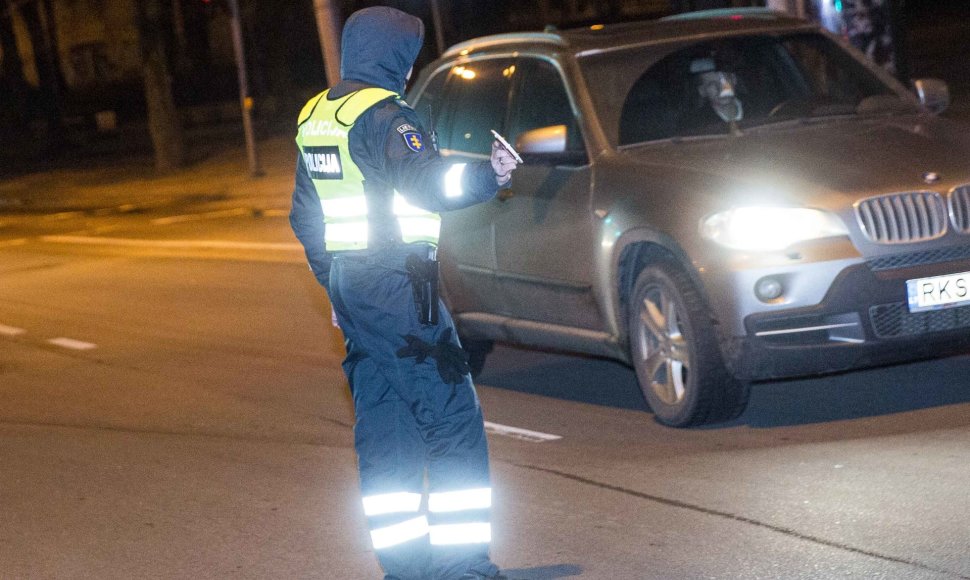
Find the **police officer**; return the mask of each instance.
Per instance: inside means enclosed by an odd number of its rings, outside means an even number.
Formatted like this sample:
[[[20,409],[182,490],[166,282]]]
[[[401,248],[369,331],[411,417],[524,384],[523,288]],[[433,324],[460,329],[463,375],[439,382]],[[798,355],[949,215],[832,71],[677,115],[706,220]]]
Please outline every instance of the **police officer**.
[[[346,22],[342,38],[341,82],[310,100],[300,114],[297,140],[299,154],[290,220],[316,278],[328,290],[336,319],[346,338],[347,355],[343,365],[352,393],[356,418],[354,432],[364,509],[374,548],[388,580],[504,579],[489,557],[491,490],[487,447],[481,410],[450,315],[437,298],[436,246],[440,212],[487,201],[509,182],[517,161],[495,142],[488,162],[452,164],[439,157],[416,115],[400,97],[423,42],[423,22],[389,7],[372,7],[355,12]]]

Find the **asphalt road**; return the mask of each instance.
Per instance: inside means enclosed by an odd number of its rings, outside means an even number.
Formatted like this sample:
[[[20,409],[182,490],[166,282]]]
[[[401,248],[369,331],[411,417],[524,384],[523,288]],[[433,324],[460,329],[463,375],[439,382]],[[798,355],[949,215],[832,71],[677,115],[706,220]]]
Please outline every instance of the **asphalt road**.
[[[343,343],[329,324],[329,304],[307,271],[286,219],[286,178],[250,193],[155,196],[141,204],[104,194],[36,207],[10,202],[0,210],[0,578],[379,579],[359,506],[352,441],[353,413],[339,365]],[[970,578],[970,356],[824,378],[756,385],[748,412],[732,424],[688,431],[663,428],[645,410],[631,370],[615,362],[501,347],[490,357],[478,386],[490,432],[496,493],[494,559],[521,578],[657,579]]]

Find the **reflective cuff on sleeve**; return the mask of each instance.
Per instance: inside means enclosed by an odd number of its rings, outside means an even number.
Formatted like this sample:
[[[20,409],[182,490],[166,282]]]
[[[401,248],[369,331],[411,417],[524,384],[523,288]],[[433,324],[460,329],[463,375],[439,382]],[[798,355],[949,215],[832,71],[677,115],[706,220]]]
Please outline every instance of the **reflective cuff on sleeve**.
[[[445,196],[449,198],[461,197],[464,193],[462,183],[464,172],[467,164],[463,163],[458,163],[451,166],[444,175]]]

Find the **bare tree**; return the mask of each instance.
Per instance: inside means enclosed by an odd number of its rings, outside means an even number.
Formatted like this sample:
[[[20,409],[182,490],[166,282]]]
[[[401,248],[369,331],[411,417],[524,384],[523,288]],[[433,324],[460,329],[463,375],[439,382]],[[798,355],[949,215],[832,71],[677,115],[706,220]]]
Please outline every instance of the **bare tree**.
[[[166,25],[166,17],[165,6],[161,0],[140,0],[136,2],[138,26],[143,63],[143,73],[149,130],[154,148],[156,169],[160,171],[170,171],[184,165],[186,158],[185,142],[181,120],[175,105],[171,86],[172,82],[169,65],[169,29]]]
[[[5,134],[9,135],[9,131],[2,130],[22,124],[25,117],[28,87],[24,74],[23,62],[17,48],[15,32],[13,28],[13,5],[6,1],[0,0],[0,54],[0,99],[4,103],[0,109],[0,141]]]
[[[37,1],[21,4],[21,13],[33,49],[34,63],[38,78],[40,93],[40,105],[47,119],[48,146],[54,146],[50,138],[57,138],[62,121],[61,110],[61,100],[65,84],[57,52],[56,29],[53,20],[53,8],[46,1]]]
[[[9,1],[0,3],[0,53],[2,57],[0,61],[0,82],[5,86],[25,85],[26,81],[24,76],[23,63],[17,47],[13,21],[14,7]]]
[[[14,6],[8,1],[0,4],[0,52],[2,56],[0,60],[0,82],[9,83],[25,83],[22,60],[18,51],[15,32],[13,28]]]

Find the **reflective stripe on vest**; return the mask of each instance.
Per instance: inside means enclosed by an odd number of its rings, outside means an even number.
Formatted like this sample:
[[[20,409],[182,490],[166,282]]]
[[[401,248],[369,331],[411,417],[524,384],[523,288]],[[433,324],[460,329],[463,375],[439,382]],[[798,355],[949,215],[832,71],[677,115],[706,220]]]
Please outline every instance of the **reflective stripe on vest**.
[[[327,100],[327,90],[311,99],[301,111],[296,141],[315,189],[320,198],[324,216],[326,245],[328,251],[358,250],[367,248],[369,227],[367,203],[363,186],[364,178],[360,169],[352,160],[349,149],[349,132],[360,115],[374,105],[390,97],[397,97],[396,93],[378,88],[365,88],[333,101]],[[398,193],[394,192],[393,210],[405,243],[424,241],[437,244],[440,228],[440,216],[411,205]],[[453,184],[456,179],[460,191],[461,169],[456,169],[457,177],[451,176]]]

